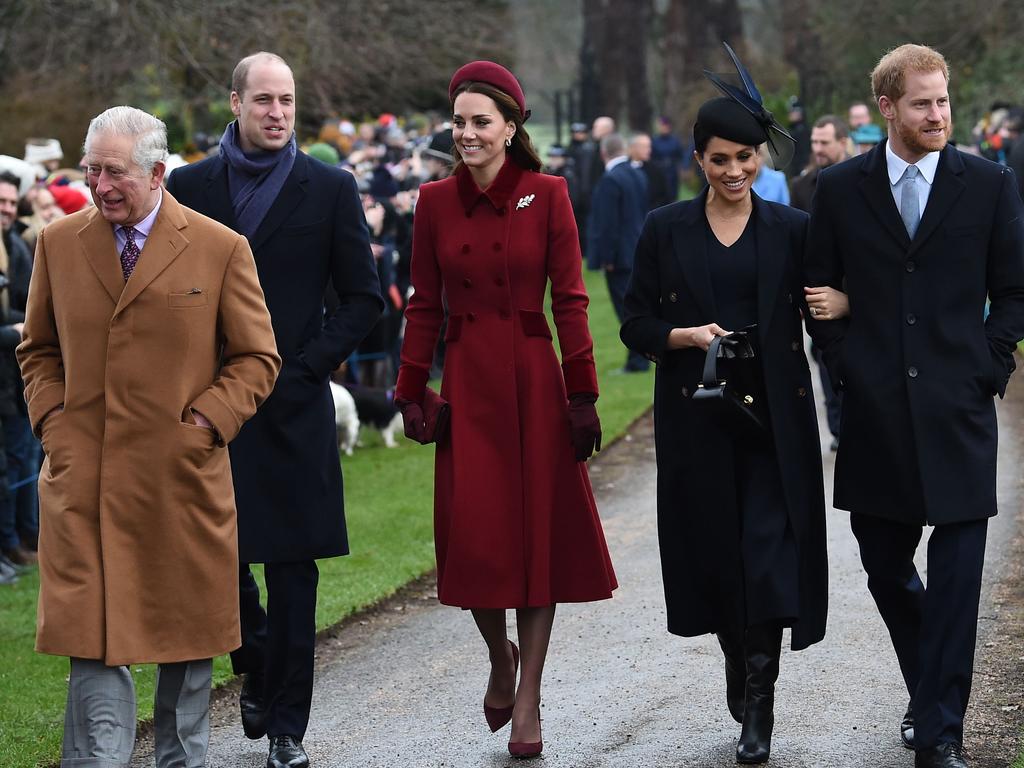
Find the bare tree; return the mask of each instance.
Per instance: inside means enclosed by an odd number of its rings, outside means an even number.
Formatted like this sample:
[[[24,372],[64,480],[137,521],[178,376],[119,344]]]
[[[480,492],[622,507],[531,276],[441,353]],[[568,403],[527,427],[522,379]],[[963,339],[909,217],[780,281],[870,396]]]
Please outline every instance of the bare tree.
[[[11,0],[0,8],[0,85],[9,93],[27,94],[0,127],[0,149],[19,153],[26,134],[54,135],[73,144],[81,140],[87,119],[105,105],[127,100],[157,112],[188,134],[214,103],[225,103],[231,70],[238,58],[257,50],[271,50],[285,57],[294,68],[299,94],[300,122],[313,130],[328,114],[366,115],[445,105],[447,80],[457,66],[473,58],[499,58],[513,64],[506,19],[508,0],[432,0],[391,0],[369,3],[352,0],[268,0],[258,6],[242,6],[232,0]]]

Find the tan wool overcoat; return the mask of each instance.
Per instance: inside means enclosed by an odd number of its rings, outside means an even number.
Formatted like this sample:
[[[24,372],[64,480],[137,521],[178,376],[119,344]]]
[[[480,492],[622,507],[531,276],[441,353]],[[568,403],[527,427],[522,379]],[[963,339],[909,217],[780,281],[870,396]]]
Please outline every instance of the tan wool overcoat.
[[[30,419],[46,455],[40,474],[39,594],[36,649],[43,653],[103,660],[108,665],[202,659],[228,652],[240,645],[236,515],[227,445],[272,389],[281,363],[251,250],[243,236],[179,204],[165,191],[158,214],[131,278],[124,282],[111,224],[93,207],[60,220],[39,233],[23,338],[18,349]],[[207,417],[217,432],[193,424],[192,409]]]

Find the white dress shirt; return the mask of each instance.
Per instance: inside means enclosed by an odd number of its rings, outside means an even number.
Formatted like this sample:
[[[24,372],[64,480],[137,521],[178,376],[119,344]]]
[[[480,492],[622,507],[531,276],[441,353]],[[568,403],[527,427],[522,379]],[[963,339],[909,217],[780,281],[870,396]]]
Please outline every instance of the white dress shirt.
[[[154,223],[162,203],[162,197],[163,193],[161,188],[159,199],[151,212],[142,220],[134,225],[135,232],[134,239],[140,253],[141,254]],[[117,253],[120,255],[123,251],[127,238],[122,225],[113,225]]]
[[[627,155],[620,155],[608,161],[605,166],[605,172],[611,171],[615,167],[625,162],[629,159]]]
[[[936,151],[927,154],[915,163],[919,172],[918,177],[919,183],[916,184],[920,203],[919,211],[923,216],[934,180],[937,168],[940,152]],[[899,183],[906,169],[910,164],[895,154],[887,140],[885,148],[887,167],[891,191],[898,211],[900,208],[902,191],[899,187]]]

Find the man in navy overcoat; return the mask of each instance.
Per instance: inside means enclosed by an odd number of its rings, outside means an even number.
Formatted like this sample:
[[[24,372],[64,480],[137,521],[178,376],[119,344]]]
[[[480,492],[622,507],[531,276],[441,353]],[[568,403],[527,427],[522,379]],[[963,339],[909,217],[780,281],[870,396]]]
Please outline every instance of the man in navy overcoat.
[[[871,593],[890,634],[912,702],[900,730],[906,745],[916,749],[916,768],[963,768],[963,719],[970,692],[988,518],[996,514],[997,426],[994,397],[1003,395],[1014,364],[1013,352],[1024,333],[1024,211],[1011,170],[959,151],[946,143],[951,130],[947,65],[940,54],[924,46],[904,45],[883,56],[872,76],[873,89],[888,126],[888,140],[867,153],[820,172],[807,244],[807,285],[829,285],[849,292],[850,317],[839,321],[809,322],[810,331],[844,397],[834,496],[835,507],[849,510]],[[928,544],[927,589],[912,562],[925,525],[934,526]]]
[[[613,306],[621,324],[624,320],[624,299],[633,265],[634,253],[648,210],[648,196],[646,179],[642,171],[632,167],[626,152],[626,143],[620,135],[612,133],[601,139],[601,155],[605,162],[605,172],[599,179],[592,195],[588,219],[586,256],[589,270],[604,270]],[[629,349],[624,372],[634,372],[647,370],[651,362],[640,353]]]
[[[329,374],[347,358],[376,322],[384,306],[354,177],[297,151],[294,134],[295,88],[290,67],[274,54],[258,53],[239,61],[232,78],[231,108],[237,119],[223,134],[219,155],[173,172],[167,187],[178,200],[247,236],[253,251],[283,364],[274,392],[231,445],[230,454],[238,515],[241,592],[242,647],[231,655],[235,673],[247,673],[241,696],[242,724],[249,739],[270,736],[269,768],[302,768],[309,765],[301,741],[307,727],[312,697],[317,571],[315,559],[348,554],[342,488]],[[247,565],[263,562],[268,595],[266,612],[261,608],[258,588]],[[330,281],[340,301],[337,310],[325,316],[324,295]]]

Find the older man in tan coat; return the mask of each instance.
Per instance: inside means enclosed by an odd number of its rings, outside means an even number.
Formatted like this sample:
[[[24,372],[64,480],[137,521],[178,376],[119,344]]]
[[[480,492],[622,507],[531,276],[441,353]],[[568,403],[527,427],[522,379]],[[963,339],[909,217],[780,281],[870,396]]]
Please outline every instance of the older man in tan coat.
[[[127,664],[159,663],[155,708],[156,757],[159,768],[203,766],[209,733],[208,708],[212,658],[240,645],[235,508],[227,445],[270,392],[281,364],[252,255],[244,237],[178,203],[161,187],[167,154],[166,129],[160,120],[130,107],[114,107],[92,120],[85,144],[88,180],[96,207],[62,219],[40,233],[22,343],[18,349],[31,421],[47,456],[40,473],[40,582],[37,651],[71,658],[62,766],[107,768],[128,765],[135,737],[134,691]]]

